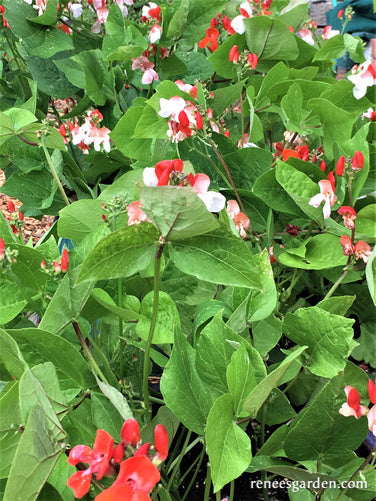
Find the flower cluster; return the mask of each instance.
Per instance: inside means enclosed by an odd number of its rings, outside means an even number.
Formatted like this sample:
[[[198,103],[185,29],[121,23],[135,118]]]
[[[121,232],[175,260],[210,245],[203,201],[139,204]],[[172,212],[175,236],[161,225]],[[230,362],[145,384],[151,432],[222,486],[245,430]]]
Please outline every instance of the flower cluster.
[[[232,63],[236,64],[240,62],[240,64],[244,65],[245,64],[251,68],[251,69],[255,69],[258,63],[258,57],[257,55],[253,53],[249,53],[248,51],[244,51],[242,55],[239,53],[237,44],[236,46],[235,44],[230,50],[229,55],[229,59]]]
[[[91,28],[92,33],[99,33],[101,29],[102,24],[106,22],[109,12],[108,6],[106,4],[106,0],[89,0],[88,2],[94,8],[97,19],[93,26]],[[128,10],[127,6],[133,5],[133,0],[113,0],[119,7],[124,17],[128,15]]]
[[[332,182],[328,179],[325,180],[321,180],[318,182],[320,190],[320,193],[316,195],[310,199],[309,204],[310,205],[317,208],[324,202],[323,211],[324,218],[327,219],[330,217],[331,212],[331,208],[337,200],[335,193]]]
[[[84,154],[88,154],[90,145],[93,145],[96,151],[100,151],[102,146],[106,152],[110,152],[111,148],[109,133],[112,131],[106,127],[98,127],[103,118],[103,116],[97,109],[88,112],[83,125],[79,125],[76,118],[74,123],[70,122],[67,124],[62,124],[59,129],[60,134],[63,136],[65,143],[68,143],[71,138],[72,144],[77,145]]]
[[[256,15],[270,15],[271,13],[269,9],[272,3],[272,0],[265,0],[262,2],[255,0],[252,2],[250,0],[240,3],[239,9],[240,15],[236,16],[230,23],[231,27],[236,33],[243,34],[245,31],[245,27],[244,20],[252,17]]]
[[[370,409],[364,405],[360,405],[360,397],[358,391],[354,387],[350,386],[345,386],[345,391],[347,399],[347,402],[343,404],[339,412],[342,415],[346,417],[353,416],[358,419],[363,415],[367,415],[368,420],[368,424],[370,432],[376,437],[376,386],[374,382],[370,379],[368,382],[368,393],[370,402],[374,404]]]
[[[8,209],[10,213],[10,214],[7,218],[10,224],[12,231],[17,237],[20,233],[20,231],[24,224],[24,214],[16,209],[14,202],[11,199],[8,204]]]
[[[246,214],[240,211],[240,208],[238,204],[235,200],[228,200],[226,210],[229,216],[233,221],[240,235],[243,239],[246,237],[246,233],[250,227],[250,221]]]
[[[190,172],[187,176],[183,172],[184,163],[179,159],[174,160],[165,160],[160,162],[153,168],[145,168],[143,172],[143,179],[146,186],[152,187],[169,185],[178,187],[191,186],[198,196],[204,203],[207,209],[211,212],[219,212],[224,208],[226,199],[222,194],[214,191],[208,191],[210,184],[210,179],[206,174],[200,173],[194,175]]]
[[[346,235],[342,235],[340,239],[340,243],[343,248],[343,254],[347,256],[355,256],[356,259],[362,259],[364,263],[367,263],[372,250],[371,248],[365,241],[359,240],[355,245],[350,237]]]
[[[359,67],[356,65],[351,69],[352,74],[346,77],[354,84],[353,94],[356,99],[360,99],[366,95],[367,89],[369,87],[373,87],[376,83],[376,64],[368,60],[361,64]]]
[[[77,445],[69,452],[68,463],[74,466],[84,463],[88,464],[88,468],[78,470],[68,479],[67,484],[72,489],[76,498],[81,499],[89,490],[93,474],[97,480],[101,480],[105,475],[115,475],[118,469],[118,475],[112,486],[102,492],[96,497],[96,501],[127,501],[133,499],[137,499],[145,501],[150,500],[149,493],[161,478],[157,466],[167,458],[169,437],[164,425],[157,425],[154,430],[154,446],[149,443],[141,444],[140,432],[138,422],[134,419],[129,419],[124,422],[121,431],[121,442],[114,447],[114,439],[104,430],[98,429],[93,448],[83,445]]]
[[[141,18],[143,22],[152,22],[153,24],[148,35],[150,42],[153,44],[159,41],[161,37],[162,33],[162,28],[159,23],[160,23],[162,19],[160,6],[152,2],[149,2],[149,6],[143,6],[142,11],[142,18]]]
[[[153,80],[158,81],[159,77],[155,70],[154,71],[155,64],[149,61],[149,51],[144,51],[144,53],[140,56],[132,59],[132,70],[140,69],[143,73],[142,82],[143,85],[151,84]]]
[[[61,259],[57,261],[58,260],[54,260],[48,268],[46,261],[42,260],[41,263],[41,269],[51,275],[57,275],[61,273],[62,272],[64,273],[68,271],[69,265],[69,251],[65,248],[64,247],[62,254]]]
[[[6,245],[4,241],[0,236],[0,269],[5,268],[9,265],[15,262],[18,254],[18,250],[14,249],[13,250],[6,246]]]

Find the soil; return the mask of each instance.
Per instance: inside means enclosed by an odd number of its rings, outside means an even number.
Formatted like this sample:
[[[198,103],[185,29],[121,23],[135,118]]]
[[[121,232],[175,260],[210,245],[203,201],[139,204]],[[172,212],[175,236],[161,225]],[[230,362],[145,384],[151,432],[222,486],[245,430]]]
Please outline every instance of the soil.
[[[31,217],[24,217],[24,225],[22,229],[22,233],[25,244],[31,237],[34,247],[41,237],[46,233],[53,223],[55,217],[53,216],[44,215],[41,221]],[[22,203],[18,200],[8,196],[0,192],[0,207],[3,214],[6,219],[8,219],[10,215],[8,207],[9,201],[13,201],[17,211],[21,207]],[[4,172],[0,169],[0,190],[5,181]]]

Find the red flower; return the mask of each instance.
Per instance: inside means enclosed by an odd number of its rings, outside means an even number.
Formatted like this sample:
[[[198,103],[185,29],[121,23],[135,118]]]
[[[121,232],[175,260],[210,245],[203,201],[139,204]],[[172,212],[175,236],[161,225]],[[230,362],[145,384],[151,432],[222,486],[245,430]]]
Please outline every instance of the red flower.
[[[126,208],[128,215],[128,226],[141,223],[143,221],[150,221],[148,217],[141,208],[140,205],[140,201],[139,200],[133,202],[126,207]],[[106,218],[103,214],[102,217],[104,216]]]
[[[68,478],[67,484],[73,491],[75,497],[80,499],[89,491],[92,474],[96,474],[96,478],[99,480],[103,477],[109,468],[113,450],[114,440],[105,430],[98,429],[94,445],[93,450],[89,447],[84,445],[77,445],[71,450],[68,459],[68,463],[74,466],[81,462],[89,464],[89,468],[83,471],[78,471]]]
[[[376,386],[374,382],[370,379],[368,382],[368,392],[371,403],[376,404]]]
[[[255,54],[249,54],[247,57],[247,63],[250,65],[251,69],[255,69],[258,63],[258,56]]]
[[[171,174],[175,171],[182,172],[184,163],[179,159],[171,160],[166,160],[158,162],[155,167],[155,174],[158,179],[158,186],[164,186],[168,185]]]
[[[341,414],[347,417],[349,416],[353,416],[357,419],[368,412],[368,408],[360,404],[360,397],[358,392],[355,388],[347,385],[344,389],[347,397],[347,402],[343,404],[339,412]]]
[[[342,206],[342,207],[338,209],[338,213],[343,217],[345,227],[351,229],[355,228],[355,224],[354,222],[357,216],[357,214],[355,210],[351,207],[347,206]]]
[[[330,171],[327,176],[327,178],[330,182],[333,190],[334,193],[335,191],[335,180],[336,182],[334,175],[334,171]]]
[[[0,237],[0,260],[3,260],[5,255],[5,244],[4,240]]]
[[[354,250],[357,259],[361,259],[366,263],[368,262],[368,258],[372,251],[371,247],[365,242],[360,240],[356,243]]]
[[[67,249],[65,248],[63,249],[61,260],[61,270],[62,272],[66,272],[68,270],[69,262],[69,253]]]
[[[133,445],[131,446],[136,447],[141,438],[140,436],[140,432],[138,423],[136,419],[131,418],[126,420],[123,425],[121,431],[121,440],[124,446]]]
[[[218,44],[217,40],[219,36],[219,31],[215,28],[208,28],[206,31],[206,37],[205,37],[199,42],[198,47],[203,48],[207,47],[208,45],[208,49],[214,52],[218,48]]]
[[[159,461],[163,461],[167,458],[168,454],[169,437],[166,429],[162,424],[157,424],[154,430],[154,444],[156,452],[156,455]]]
[[[160,473],[156,466],[145,456],[135,456],[126,460],[121,463],[118,477],[112,486],[101,493],[96,497],[96,501],[146,501],[150,500],[149,493],[160,479]]]
[[[345,162],[345,156],[342,156],[338,159],[336,167],[336,172],[337,176],[342,176],[344,172]]]
[[[230,50],[229,54],[229,58],[230,62],[234,63],[234,64],[238,62],[240,57],[240,54],[238,50],[238,46],[236,45],[234,45]]]
[[[299,158],[299,156],[298,152],[292,149],[288,148],[282,150],[282,160],[285,162],[288,158],[292,157]]]
[[[364,158],[363,154],[359,151],[356,151],[352,159],[352,169],[353,171],[357,171],[362,169],[364,165]]]
[[[342,245],[343,249],[343,253],[345,256],[349,256],[354,254],[354,245],[350,237],[346,235],[342,235],[340,239],[340,244]]]

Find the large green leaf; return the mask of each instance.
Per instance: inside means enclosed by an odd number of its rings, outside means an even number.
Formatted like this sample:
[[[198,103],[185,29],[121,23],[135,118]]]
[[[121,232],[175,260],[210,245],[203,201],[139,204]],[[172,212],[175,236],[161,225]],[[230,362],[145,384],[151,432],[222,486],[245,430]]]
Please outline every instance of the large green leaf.
[[[25,422],[21,416],[19,400],[19,386],[18,382],[13,384],[10,388],[3,389],[0,395],[0,465],[0,478],[7,478],[17,447],[19,441],[22,435],[23,427]]]
[[[81,273],[79,277],[80,281],[90,278],[97,280],[124,277],[130,276],[146,268],[152,261],[156,251],[159,234],[157,230],[153,225],[146,223],[142,223],[139,225],[134,225],[123,228],[103,238],[89,254],[82,266]]]
[[[148,187],[141,189],[140,198],[144,210],[159,230],[161,235],[166,239],[171,240],[178,240],[192,237],[215,230],[218,226],[218,222],[214,215],[210,213],[194,191],[190,188],[179,188],[171,186],[162,186],[158,187]]]
[[[215,283],[220,283],[224,285],[261,289],[262,285],[259,276],[259,269],[249,249],[245,243],[226,229],[221,228],[214,232],[181,241],[177,241],[170,245],[170,255],[179,269],[185,273],[193,275],[202,280]]]
[[[0,342],[1,346],[0,361],[1,374],[4,378],[5,376],[3,373],[3,366],[5,366],[6,371],[11,377],[15,379],[19,379],[28,367],[16,342],[6,331],[0,329]],[[9,378],[5,379],[8,380]]]
[[[369,291],[372,299],[375,305],[376,305],[376,258],[376,246],[375,246],[371,254],[368,258],[368,261],[366,267],[366,278]]]
[[[166,404],[187,428],[201,435],[204,434],[207,416],[214,402],[218,395],[218,393],[202,380],[198,374],[196,367],[196,352],[188,342],[183,334],[176,333],[175,338],[175,342],[171,357],[165,368],[161,381],[161,390]]]
[[[16,341],[21,348],[26,360],[30,363],[41,363],[49,361],[53,363],[57,371],[58,377],[62,387],[72,388],[73,385],[77,394],[77,388],[85,389],[95,385],[95,380],[88,365],[82,356],[74,346],[68,341],[62,337],[39,328],[27,328],[23,329],[15,329],[6,331]]]
[[[225,485],[241,475],[250,464],[252,457],[252,451],[250,438],[234,421],[232,408],[233,408],[232,396],[229,394],[225,394],[217,399],[209,413],[206,432],[206,442],[212,475],[212,479],[215,492],[219,490]]]
[[[26,305],[27,301],[16,283],[3,279],[0,285],[0,323],[5,324],[10,321],[18,315],[23,309]]]
[[[43,13],[37,17],[32,17],[27,20],[29,21],[38,24],[49,26],[54,26],[57,21],[59,16],[59,12],[58,12],[60,8],[58,0],[48,0],[45,9]]]
[[[306,460],[314,460],[326,458],[337,457],[354,450],[358,447],[367,435],[367,426],[365,417],[358,419],[343,416],[339,414],[339,410],[346,399],[344,389],[346,382],[345,375],[342,371],[338,376],[329,381],[324,387],[308,408],[295,419],[284,442],[283,446],[288,458],[299,461]]]
[[[175,331],[180,330],[180,320],[178,311],[173,300],[167,293],[160,291],[159,294],[158,309],[154,333],[153,336],[153,344],[173,343]],[[143,315],[138,322],[136,328],[136,335],[147,341],[151,323],[154,301],[154,294],[151,290],[143,299],[141,306],[141,314]]]
[[[319,376],[328,377],[332,377],[345,367],[347,359],[355,345],[352,326],[354,321],[341,316],[332,314],[318,307],[301,308],[293,314],[287,313],[283,322],[283,330],[286,336],[297,344],[308,346],[307,353],[309,357],[308,366],[313,373]]]
[[[256,385],[256,381],[252,364],[244,344],[242,344],[237,351],[233,353],[231,360],[227,367],[226,372],[227,385],[232,397],[233,409],[235,416],[241,415],[245,397],[250,394],[250,393]]]
[[[9,476],[4,495],[4,501],[13,501],[17,499],[21,499],[25,501],[33,501],[37,498],[39,493],[51,472],[61,453],[61,447],[46,415],[41,406],[37,403],[32,408],[23,432],[11,467]]]
[[[290,353],[276,369],[269,374],[249,393],[244,402],[243,409],[249,413],[250,415],[255,417],[262,406],[271,393],[273,389],[277,387],[280,381],[293,362],[305,351],[307,347],[303,346]]]
[[[250,52],[256,54],[261,62],[265,60],[293,60],[297,58],[298,54],[298,48],[294,36],[289,30],[285,23],[277,19],[273,19],[267,16],[255,16],[244,21],[246,28],[245,35],[248,48]]]
[[[103,213],[100,200],[78,200],[60,211],[57,228],[59,237],[68,238],[75,241],[79,241],[99,227],[105,225],[101,217]]]

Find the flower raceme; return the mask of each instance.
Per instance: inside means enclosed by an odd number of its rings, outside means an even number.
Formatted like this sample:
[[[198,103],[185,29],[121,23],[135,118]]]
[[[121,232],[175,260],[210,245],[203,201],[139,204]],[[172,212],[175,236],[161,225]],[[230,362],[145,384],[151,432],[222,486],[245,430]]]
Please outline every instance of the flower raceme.
[[[169,185],[176,186],[191,186],[198,196],[204,203],[207,209],[211,212],[220,212],[224,207],[226,199],[222,194],[212,191],[208,191],[210,184],[210,179],[206,174],[200,173],[194,175],[191,173],[186,175],[182,172],[184,164],[180,159],[173,160],[165,160],[157,163],[154,168],[145,168],[143,174],[144,185],[152,187]]]
[[[331,212],[331,208],[338,198],[335,196],[332,184],[330,180],[321,180],[318,182],[320,190],[320,193],[311,198],[308,205],[318,208],[324,200],[323,212],[324,218],[327,219],[330,217]]]
[[[157,466],[167,458],[169,439],[166,429],[163,425],[157,425],[154,430],[154,447],[149,443],[141,445],[140,432],[138,422],[133,418],[125,421],[121,430],[121,442],[115,448],[113,438],[105,430],[98,430],[93,449],[84,445],[75,446],[70,452],[68,459],[69,464],[76,466],[80,463],[88,463],[88,468],[74,473],[67,481],[68,486],[72,488],[76,498],[81,499],[89,490],[92,476],[96,474],[96,479],[100,481],[103,476],[115,474],[117,469],[119,468],[119,474],[112,486],[102,492],[96,497],[96,501],[150,501],[149,493],[160,479],[160,474]],[[153,452],[149,455],[150,448]],[[116,464],[120,464],[120,469]]]

